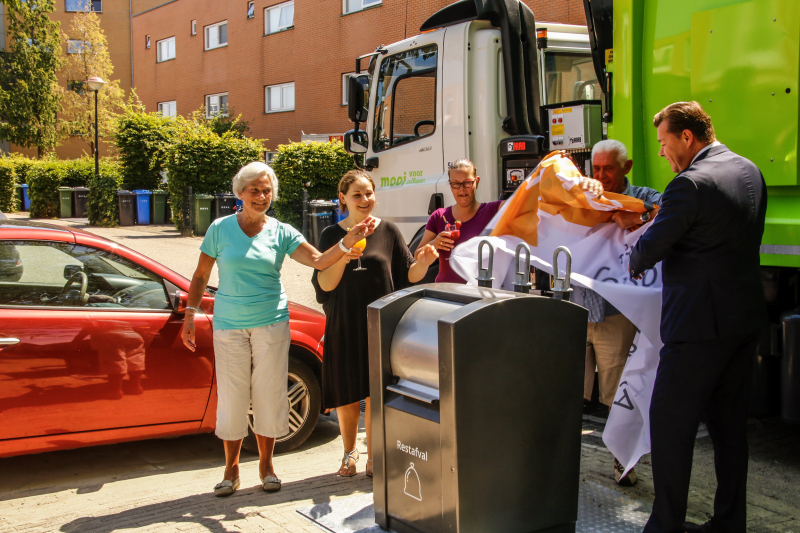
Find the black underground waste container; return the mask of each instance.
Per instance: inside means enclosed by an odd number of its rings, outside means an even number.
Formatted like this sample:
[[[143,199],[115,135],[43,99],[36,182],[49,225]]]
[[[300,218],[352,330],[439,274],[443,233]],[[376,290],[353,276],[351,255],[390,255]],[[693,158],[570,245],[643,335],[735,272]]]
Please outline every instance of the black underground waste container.
[[[784,314],[781,318],[783,334],[783,351],[781,359],[781,405],[782,417],[785,421],[793,423],[800,423],[800,307],[790,312]]]
[[[213,220],[233,214],[236,212],[236,197],[232,194],[216,194],[212,200],[212,207],[211,220]]]
[[[324,229],[334,223],[336,204],[330,201],[324,200],[314,200],[309,203],[308,222],[308,234],[306,237],[308,241],[312,246],[317,247],[320,241],[321,235]]]
[[[78,218],[83,218],[87,217],[87,206],[89,189],[85,187],[73,187],[72,206],[73,217]]]
[[[135,224],[136,204],[136,194],[127,190],[118,190],[119,208],[119,218],[120,226],[132,226]]]

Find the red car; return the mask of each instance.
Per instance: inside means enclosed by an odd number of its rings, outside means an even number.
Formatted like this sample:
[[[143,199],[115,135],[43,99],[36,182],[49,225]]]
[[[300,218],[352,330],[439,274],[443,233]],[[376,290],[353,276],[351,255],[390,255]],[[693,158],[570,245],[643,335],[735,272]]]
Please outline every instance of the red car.
[[[214,290],[210,286],[201,303],[205,315],[196,316],[197,352],[186,350],[180,336],[190,281],[139,253],[88,232],[34,221],[0,220],[0,457],[134,440],[209,432],[214,431],[217,404],[212,337]],[[320,379],[325,316],[314,310],[290,303],[291,340],[287,407],[290,412],[290,433],[277,440],[276,451],[288,451],[303,443],[316,425],[321,406]],[[255,449],[253,432],[244,444]]]

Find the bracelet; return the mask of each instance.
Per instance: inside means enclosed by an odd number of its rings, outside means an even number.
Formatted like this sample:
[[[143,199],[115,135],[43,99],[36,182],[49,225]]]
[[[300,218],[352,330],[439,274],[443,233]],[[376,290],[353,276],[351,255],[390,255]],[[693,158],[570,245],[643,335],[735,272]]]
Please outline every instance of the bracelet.
[[[339,241],[338,245],[341,250],[345,253],[350,253],[351,249],[346,247],[343,242],[343,238]]]
[[[198,308],[189,306],[186,306],[185,309],[188,310],[192,310],[196,312],[196,313],[199,312]]]

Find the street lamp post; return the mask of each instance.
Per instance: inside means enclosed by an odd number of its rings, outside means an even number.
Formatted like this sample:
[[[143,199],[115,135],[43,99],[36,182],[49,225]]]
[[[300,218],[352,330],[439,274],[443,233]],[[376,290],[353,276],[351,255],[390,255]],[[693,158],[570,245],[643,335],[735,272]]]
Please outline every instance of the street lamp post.
[[[95,140],[94,144],[95,160],[95,177],[99,178],[99,145],[98,122],[98,91],[107,83],[98,77],[91,77],[86,82],[90,89],[94,91],[95,109]]]

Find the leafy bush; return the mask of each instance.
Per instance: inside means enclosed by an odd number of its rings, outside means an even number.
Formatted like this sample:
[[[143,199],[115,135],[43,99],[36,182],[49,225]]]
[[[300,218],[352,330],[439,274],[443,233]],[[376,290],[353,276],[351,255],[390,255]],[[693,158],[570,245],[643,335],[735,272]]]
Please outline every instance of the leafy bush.
[[[173,218],[176,228],[180,230],[183,228],[182,214],[183,188],[191,185],[194,194],[211,194],[230,191],[232,178],[241,167],[248,163],[262,159],[263,148],[261,140],[242,138],[235,132],[230,131],[220,136],[213,132],[204,124],[191,123],[192,126],[183,128],[168,150],[166,165]]]
[[[120,162],[112,159],[106,159],[100,161],[100,177],[95,179],[93,171],[86,184],[90,189],[87,200],[87,214],[90,225],[104,227],[118,226],[118,198],[117,194],[122,182],[123,168]]]
[[[115,143],[119,151],[123,172],[123,182],[132,189],[157,189],[161,182],[161,175],[169,148],[177,132],[187,127],[187,121],[180,117],[174,118],[164,117],[157,113],[145,113],[137,106],[130,105],[117,119],[117,131],[115,137]]]
[[[330,199],[337,198],[337,185],[344,173],[355,168],[352,156],[345,153],[342,142],[297,142],[278,147],[278,153],[272,162],[272,166],[278,178],[279,184],[279,198],[275,205],[277,216],[281,221],[292,224],[299,229],[302,225],[302,191],[308,182],[308,199]]]
[[[89,181],[93,178],[94,172],[94,158],[88,156],[79,159],[65,160],[61,161],[63,175],[62,178],[62,186],[75,187],[88,186]]]
[[[59,211],[59,194],[58,187],[61,186],[64,174],[64,165],[62,161],[48,159],[44,159],[31,166],[27,178],[29,187],[28,192],[31,201],[30,218],[57,218]]]
[[[15,166],[8,157],[0,157],[0,211],[5,212],[12,212],[18,210],[18,204],[16,190],[16,175]]]
[[[8,162],[14,166],[18,184],[26,184],[28,173],[31,167],[39,161],[35,159],[30,159],[19,153],[13,153],[6,157]]]

